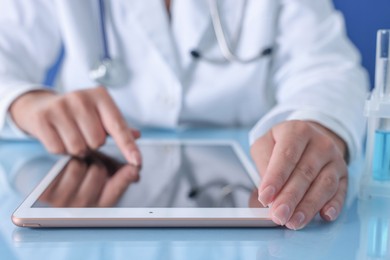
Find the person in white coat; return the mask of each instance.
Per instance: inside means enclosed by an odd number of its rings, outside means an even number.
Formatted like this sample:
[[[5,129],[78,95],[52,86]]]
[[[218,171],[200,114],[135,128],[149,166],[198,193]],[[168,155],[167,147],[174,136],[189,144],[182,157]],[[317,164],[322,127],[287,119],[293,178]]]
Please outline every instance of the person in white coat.
[[[111,135],[128,161],[137,165],[141,164],[141,156],[134,140],[139,137],[138,127],[152,127],[175,128],[184,126],[253,127],[250,133],[251,153],[263,180],[259,188],[259,199],[265,206],[271,203],[272,220],[291,229],[302,229],[318,213],[327,221],[334,221],[342,209],[348,181],[347,162],[353,160],[360,154],[364,129],[362,109],[367,89],[367,78],[359,63],[359,55],[345,35],[343,17],[334,10],[330,0],[230,0],[218,1],[218,11],[226,42],[235,53],[232,57],[218,38],[218,25],[212,23],[210,8],[215,1],[167,1],[159,0],[137,1],[106,1],[92,0],[37,0],[33,1],[13,0],[0,0],[0,138],[35,137],[52,153],[83,155],[90,149],[96,149],[104,143],[107,135]],[[106,58],[119,64],[125,73],[115,87],[96,82],[96,74],[105,73],[96,69],[96,63]],[[56,90],[46,88],[42,83],[47,69],[54,63],[62,45],[65,50]],[[252,61],[242,62],[237,57],[245,60],[255,57]]]

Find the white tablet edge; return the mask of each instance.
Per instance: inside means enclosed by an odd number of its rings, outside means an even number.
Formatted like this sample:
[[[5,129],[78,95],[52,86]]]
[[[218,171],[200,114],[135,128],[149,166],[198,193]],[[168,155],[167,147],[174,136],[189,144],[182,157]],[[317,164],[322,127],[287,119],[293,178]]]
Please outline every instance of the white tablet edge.
[[[70,159],[70,156],[63,156],[54,166],[26,199],[16,210],[12,216],[12,220],[15,225],[26,227],[68,227],[108,227],[121,226],[125,227],[138,226],[149,227],[162,226],[225,226],[229,227],[238,226],[275,226],[270,217],[268,208],[33,208],[31,207],[37,200],[41,194],[60,172]],[[143,144],[183,144],[206,145],[230,145],[234,150],[256,187],[259,182],[259,177],[255,169],[237,142],[232,140],[184,139],[166,139],[162,140],[152,139],[143,139],[136,142]],[[110,140],[107,144],[112,144]]]

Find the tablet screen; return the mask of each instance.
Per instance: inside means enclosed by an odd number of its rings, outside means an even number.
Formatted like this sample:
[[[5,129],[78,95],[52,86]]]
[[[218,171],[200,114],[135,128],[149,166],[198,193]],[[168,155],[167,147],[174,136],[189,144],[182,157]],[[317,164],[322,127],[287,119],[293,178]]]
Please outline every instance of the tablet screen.
[[[94,152],[83,159],[77,158],[72,158],[47,187],[32,207],[37,208],[67,208],[94,207],[143,208],[156,207],[160,208],[173,207],[187,208],[198,207],[205,208],[231,207],[243,208],[261,206],[257,204],[257,190],[254,184],[232,146],[227,144],[216,145],[176,144],[139,144],[144,163],[141,168],[127,164],[118,149],[113,145],[107,145],[98,152]]]

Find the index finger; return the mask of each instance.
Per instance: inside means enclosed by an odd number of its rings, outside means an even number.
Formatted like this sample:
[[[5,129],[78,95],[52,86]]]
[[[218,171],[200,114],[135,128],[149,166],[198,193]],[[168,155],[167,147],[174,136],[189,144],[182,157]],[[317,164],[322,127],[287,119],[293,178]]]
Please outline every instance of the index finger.
[[[102,121],[103,126],[108,134],[112,136],[127,161],[132,164],[136,166],[141,165],[142,161],[140,152],[135,142],[136,137],[131,129],[127,125],[122,115],[114,102],[104,87],[99,87],[98,89],[100,93],[100,101],[96,105]]]
[[[287,181],[300,159],[310,140],[310,134],[302,135],[302,131],[296,131],[288,127],[282,127],[282,128],[273,132],[275,144],[270,160],[260,186],[259,189],[259,201],[264,205],[268,205],[271,203]]]

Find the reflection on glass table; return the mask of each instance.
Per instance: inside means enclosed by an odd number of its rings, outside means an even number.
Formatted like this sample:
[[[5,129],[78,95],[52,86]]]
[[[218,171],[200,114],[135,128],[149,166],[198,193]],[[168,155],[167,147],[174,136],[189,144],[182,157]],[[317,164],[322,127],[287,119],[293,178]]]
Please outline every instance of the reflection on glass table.
[[[390,259],[390,199],[386,197],[368,197],[360,200],[359,208],[360,226],[361,229],[359,255],[358,259],[377,260],[385,260]]]
[[[280,228],[265,229],[257,228],[214,229],[206,228],[158,228],[60,229],[46,229],[42,230],[17,228],[13,225],[10,218],[13,211],[39,180],[56,159],[49,155],[36,143],[15,143],[0,143],[0,204],[0,250],[2,259],[135,259],[151,260],[168,259],[223,259],[227,260],[246,259],[373,259],[386,259],[389,249],[386,221],[390,218],[389,208],[390,202],[382,202],[376,199],[364,205],[362,200],[356,200],[357,179],[362,168],[360,163],[350,165],[350,178],[347,201],[337,222],[326,224],[318,217],[303,230],[296,232]],[[214,138],[241,138],[244,145],[247,132],[211,132],[207,130],[200,133],[201,137],[210,136]],[[150,131],[142,135],[148,137],[152,136],[175,138],[178,134],[172,134],[168,132]],[[179,133],[186,138],[194,136],[194,132]],[[170,187],[162,181],[163,190]],[[143,180],[141,175],[138,184]]]
[[[41,195],[32,206],[37,208],[44,207],[76,208],[81,207],[103,207],[132,208],[143,207],[150,208],[179,207],[184,208],[199,207],[203,208],[236,207],[242,208],[249,207],[262,207],[257,198],[257,189],[238,157],[229,145],[218,145],[214,146],[175,144],[145,144],[141,143],[140,149],[145,161],[140,169],[125,163],[123,158],[113,146],[103,147],[102,152],[93,152],[84,159],[72,158]]]

